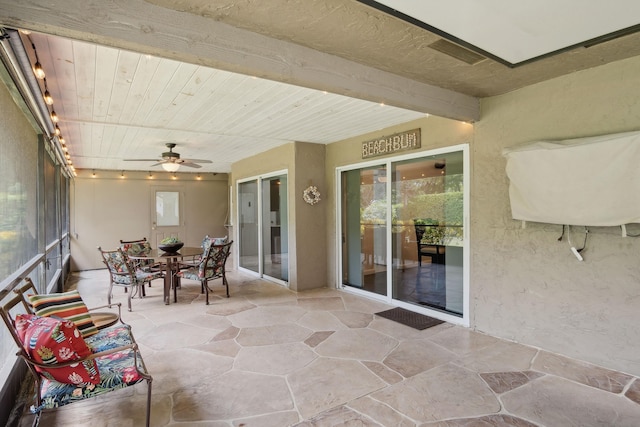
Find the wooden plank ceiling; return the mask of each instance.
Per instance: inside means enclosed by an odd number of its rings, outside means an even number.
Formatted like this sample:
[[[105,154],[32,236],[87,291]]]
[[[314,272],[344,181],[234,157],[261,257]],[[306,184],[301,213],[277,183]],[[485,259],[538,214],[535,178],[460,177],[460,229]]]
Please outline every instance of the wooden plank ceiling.
[[[280,145],[296,141],[325,144],[425,116],[424,113],[388,106],[348,97],[211,68],[53,36],[32,33],[29,37],[34,43],[46,72],[49,90],[56,101],[54,106],[61,119],[59,126],[69,146],[77,169],[147,170],[152,162],[126,162],[122,159],[157,158],[166,150],[165,143],[174,142],[178,144],[174,150],[184,158],[209,159],[213,164],[203,164],[200,170],[181,170],[189,172],[229,172],[233,162]]]

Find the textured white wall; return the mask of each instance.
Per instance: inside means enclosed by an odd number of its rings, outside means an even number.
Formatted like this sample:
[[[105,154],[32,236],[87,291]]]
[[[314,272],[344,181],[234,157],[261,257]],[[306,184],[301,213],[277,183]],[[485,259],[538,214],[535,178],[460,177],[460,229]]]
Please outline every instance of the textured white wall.
[[[561,139],[628,131],[640,129],[640,58],[633,58],[565,76],[503,95],[483,100],[481,120],[475,124],[471,205],[472,236],[471,305],[472,325],[478,330],[637,375],[640,369],[640,238],[621,238],[619,228],[592,228],[582,262],[577,261],[565,240],[558,242],[562,227],[528,222],[524,230],[520,221],[512,221],[508,196],[508,180],[501,151],[504,147],[539,139]],[[571,238],[576,246],[582,243],[582,234],[574,233]],[[640,225],[630,225],[629,232],[640,233]],[[630,193],[627,197],[640,197]]]

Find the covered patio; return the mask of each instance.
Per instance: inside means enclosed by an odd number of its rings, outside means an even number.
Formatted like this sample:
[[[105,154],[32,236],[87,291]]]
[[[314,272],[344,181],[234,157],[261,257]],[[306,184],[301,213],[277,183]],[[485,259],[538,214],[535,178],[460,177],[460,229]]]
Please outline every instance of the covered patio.
[[[229,274],[231,298],[225,298],[223,287],[215,281],[212,304],[206,307],[199,283],[184,279],[176,304],[162,305],[162,281],[154,281],[145,299],[136,299],[133,312],[123,311],[123,319],[131,325],[153,380],[152,426],[328,426],[351,425],[382,426],[427,426],[498,425],[529,426],[635,426],[640,424],[640,380],[635,377],[445,323],[420,331],[375,315],[391,306],[342,291],[324,288],[296,293],[269,282],[234,271]],[[42,414],[40,426],[134,426],[144,423],[145,388],[136,386]],[[106,269],[73,273],[68,284],[78,289],[89,307],[104,303],[109,282]],[[116,289],[113,299],[126,304],[126,294]],[[20,425],[29,426],[33,417],[25,412]]]

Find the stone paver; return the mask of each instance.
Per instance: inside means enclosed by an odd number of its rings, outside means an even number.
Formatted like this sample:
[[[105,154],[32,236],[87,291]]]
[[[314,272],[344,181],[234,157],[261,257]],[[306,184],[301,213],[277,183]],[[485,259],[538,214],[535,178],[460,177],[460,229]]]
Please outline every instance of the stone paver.
[[[288,387],[284,378],[276,376],[237,371],[233,371],[214,378],[204,376],[200,377],[207,380],[190,384],[173,393],[173,403],[172,414],[175,421],[187,422],[206,420],[221,420],[263,415],[283,411],[290,411],[294,409],[293,400]]]
[[[305,344],[298,342],[242,348],[236,357],[234,368],[240,370],[277,375],[283,375],[294,372],[312,362],[319,356]]]
[[[433,368],[447,363],[455,357],[452,353],[434,344],[427,340],[407,340],[400,343],[383,361],[384,365],[408,378]]]
[[[478,375],[466,369],[453,365],[444,365],[414,376],[400,383],[395,384],[371,395],[371,397],[385,403],[398,412],[420,422],[426,422],[451,418],[458,418],[485,415],[500,412],[501,406],[494,393]],[[460,399],[464,395],[464,402]]]
[[[288,380],[299,411],[303,418],[310,418],[322,412],[346,403],[354,399],[385,387],[387,384],[360,363],[356,361],[326,358],[322,357],[316,360],[311,364],[288,376]]]
[[[640,426],[640,412],[637,404],[627,399],[622,395],[618,395],[555,376],[547,375],[506,393],[501,396],[505,409],[511,414],[545,426],[582,427],[610,426],[623,427]]]
[[[385,356],[398,345],[398,340],[369,329],[351,329],[337,331],[316,347],[316,352],[323,356],[373,361],[382,361]],[[375,347],[370,344],[375,342]]]
[[[615,393],[620,393],[634,378],[629,375],[607,369],[601,368],[585,362],[579,363],[574,360],[555,354],[542,351],[535,360],[534,367],[540,371],[563,376],[586,385]]]
[[[500,394],[517,388],[531,381],[544,375],[542,373],[531,371],[526,371],[524,372],[509,372],[487,373],[480,374],[481,376],[487,383],[495,393]]]

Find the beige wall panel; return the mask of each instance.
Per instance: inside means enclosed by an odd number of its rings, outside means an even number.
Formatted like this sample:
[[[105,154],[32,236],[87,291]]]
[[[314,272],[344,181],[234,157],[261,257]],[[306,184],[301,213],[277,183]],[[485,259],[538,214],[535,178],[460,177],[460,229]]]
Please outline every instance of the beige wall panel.
[[[206,174],[201,181],[196,179],[194,174],[178,174],[178,180],[163,179],[162,174],[156,173],[154,179],[148,179],[148,174],[144,172],[126,172],[126,179],[120,179],[120,171],[96,171],[96,178],[91,177],[91,171],[80,171],[75,181],[75,190],[71,209],[72,221],[71,225],[72,239],[72,271],[104,268],[97,246],[107,249],[117,248],[120,239],[127,240],[145,237],[149,239],[152,228],[152,198],[153,190],[159,187],[184,191],[184,216],[186,238],[182,238],[187,246],[199,246],[205,234],[218,236],[228,234],[224,226],[228,210],[228,183],[226,174],[212,175]]]
[[[485,99],[482,104],[482,119],[475,125],[476,136],[473,148],[474,170],[472,181],[472,245],[471,300],[474,326],[478,330],[637,375],[640,371],[639,345],[640,339],[638,300],[640,238],[622,238],[620,228],[591,228],[583,262],[579,262],[570,251],[567,241],[559,242],[561,226],[528,222],[523,230],[522,223],[511,218],[505,162],[500,153],[504,147],[539,139],[561,139],[620,132],[640,129],[640,58],[633,58],[562,77],[497,97]],[[573,233],[572,242],[577,246],[582,244],[583,234]],[[630,225],[629,232],[640,233],[640,225]]]
[[[335,251],[328,251],[326,244],[326,211],[324,207],[328,201],[325,196],[327,188],[324,184],[325,180],[325,145],[305,143],[295,143],[295,173],[293,193],[290,200],[294,201],[295,222],[296,260],[297,264],[295,290],[299,291],[323,287],[327,287],[327,256]],[[310,205],[303,200],[303,191],[311,185],[315,185],[320,193],[321,201],[314,205]]]
[[[280,146],[234,163],[232,170],[232,178],[234,182],[249,177],[254,177],[260,175],[267,174],[275,171],[286,170],[292,166],[294,160],[295,152],[294,144],[286,144]]]

